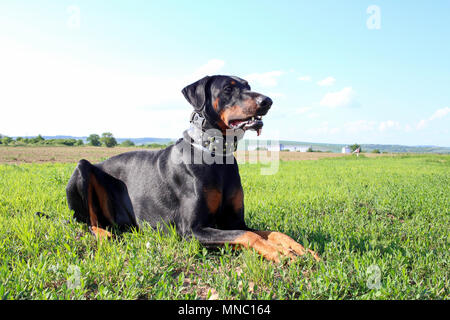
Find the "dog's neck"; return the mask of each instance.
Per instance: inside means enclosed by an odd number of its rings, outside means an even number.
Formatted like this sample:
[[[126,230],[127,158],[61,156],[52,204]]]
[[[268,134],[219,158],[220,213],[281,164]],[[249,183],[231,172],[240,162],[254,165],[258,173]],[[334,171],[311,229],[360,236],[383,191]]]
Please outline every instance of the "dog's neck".
[[[209,122],[203,115],[196,112],[193,112],[190,119],[191,127],[185,131],[191,141],[188,141],[192,146],[204,152],[210,153],[214,156],[230,156],[237,150],[238,142],[243,136],[243,132],[237,132],[234,134],[230,131],[225,135],[218,129],[212,126]]]

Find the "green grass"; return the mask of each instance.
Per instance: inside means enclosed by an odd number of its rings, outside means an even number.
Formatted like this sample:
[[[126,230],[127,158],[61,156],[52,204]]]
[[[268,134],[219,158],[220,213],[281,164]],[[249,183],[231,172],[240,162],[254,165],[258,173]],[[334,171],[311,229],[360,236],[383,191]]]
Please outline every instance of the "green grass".
[[[0,298],[13,299],[193,299],[214,297],[222,299],[449,299],[450,157],[434,155],[370,158],[352,157],[280,163],[279,172],[272,176],[260,176],[261,165],[240,165],[244,190],[247,223],[254,228],[281,231],[318,252],[323,260],[317,263],[308,255],[290,264],[277,264],[265,261],[251,250],[234,251],[229,246],[216,250],[206,250],[198,242],[180,240],[173,229],[167,234],[144,227],[138,232],[124,234],[115,240],[99,242],[91,236],[84,225],[74,222],[66,203],[65,186],[76,164],[48,164],[0,165]],[[370,272],[370,265],[380,269],[380,287],[371,289],[367,285],[375,282],[376,274]],[[51,219],[35,217],[36,210],[47,213]],[[78,269],[80,282],[73,281]]]

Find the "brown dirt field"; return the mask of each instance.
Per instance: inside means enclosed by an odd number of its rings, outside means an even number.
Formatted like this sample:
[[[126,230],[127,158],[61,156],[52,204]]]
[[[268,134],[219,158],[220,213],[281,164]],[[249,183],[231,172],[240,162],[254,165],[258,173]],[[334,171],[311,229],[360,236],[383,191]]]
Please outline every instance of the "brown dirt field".
[[[74,163],[78,162],[81,159],[86,159],[94,163],[101,161],[114,155],[140,149],[129,147],[117,147],[113,148],[99,147],[59,147],[55,146],[47,147],[48,146],[38,147],[29,146],[25,147],[5,147],[0,147],[0,163],[36,163],[51,162]]]
[[[36,147],[32,146],[22,147],[18,147],[0,146],[0,163],[7,163],[11,164],[28,163],[58,162],[67,163],[75,163],[82,159],[86,159],[94,163],[102,161],[112,156],[122,153],[142,149],[135,147],[117,147],[111,148],[82,146],[84,147],[64,147],[50,146]],[[283,161],[314,160],[325,158],[348,156],[340,153],[323,153],[315,152],[311,153],[291,152],[279,152],[279,159]],[[245,152],[245,160],[248,161],[250,156],[254,159],[256,152]],[[266,159],[271,159],[271,153],[262,151],[262,156]],[[373,157],[384,156],[388,154],[363,154],[367,157]],[[237,155],[238,159],[244,159],[243,152],[239,151]],[[277,155],[273,155],[275,160]]]

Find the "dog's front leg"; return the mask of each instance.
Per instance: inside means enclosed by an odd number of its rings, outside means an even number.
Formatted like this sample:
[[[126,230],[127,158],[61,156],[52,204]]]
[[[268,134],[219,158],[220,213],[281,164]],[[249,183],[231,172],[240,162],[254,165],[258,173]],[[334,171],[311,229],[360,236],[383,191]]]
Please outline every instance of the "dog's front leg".
[[[308,252],[313,255],[314,259],[317,261],[321,260],[317,253],[309,249],[306,249],[300,244],[295,241],[290,237],[280,232],[266,231],[253,231],[253,232],[269,242],[282,247],[283,248],[293,250],[296,254],[300,255],[304,255]]]
[[[247,248],[252,248],[266,259],[271,261],[280,262],[282,257],[295,258],[295,255],[287,248],[276,245],[254,232],[242,230],[223,230],[207,227],[209,228],[204,228],[194,231],[194,235],[203,245],[222,245],[226,243]]]

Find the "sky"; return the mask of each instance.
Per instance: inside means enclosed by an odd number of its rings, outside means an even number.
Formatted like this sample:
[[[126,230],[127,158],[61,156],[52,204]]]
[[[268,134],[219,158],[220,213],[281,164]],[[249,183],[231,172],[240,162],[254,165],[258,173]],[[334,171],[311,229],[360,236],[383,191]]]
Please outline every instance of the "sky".
[[[93,133],[112,132],[115,137],[129,138],[148,137],[178,138],[189,125],[189,116],[193,109],[180,93],[183,87],[207,75],[221,74],[238,76],[248,80],[253,90],[270,96],[274,103],[264,120],[264,127],[260,138],[330,143],[359,143],[450,146],[450,1],[350,1],[267,1],[263,0],[221,1],[92,1],[72,0],[48,1],[0,0],[0,133],[8,136],[59,135],[85,136]],[[256,139],[256,132],[248,132],[245,138]]]

